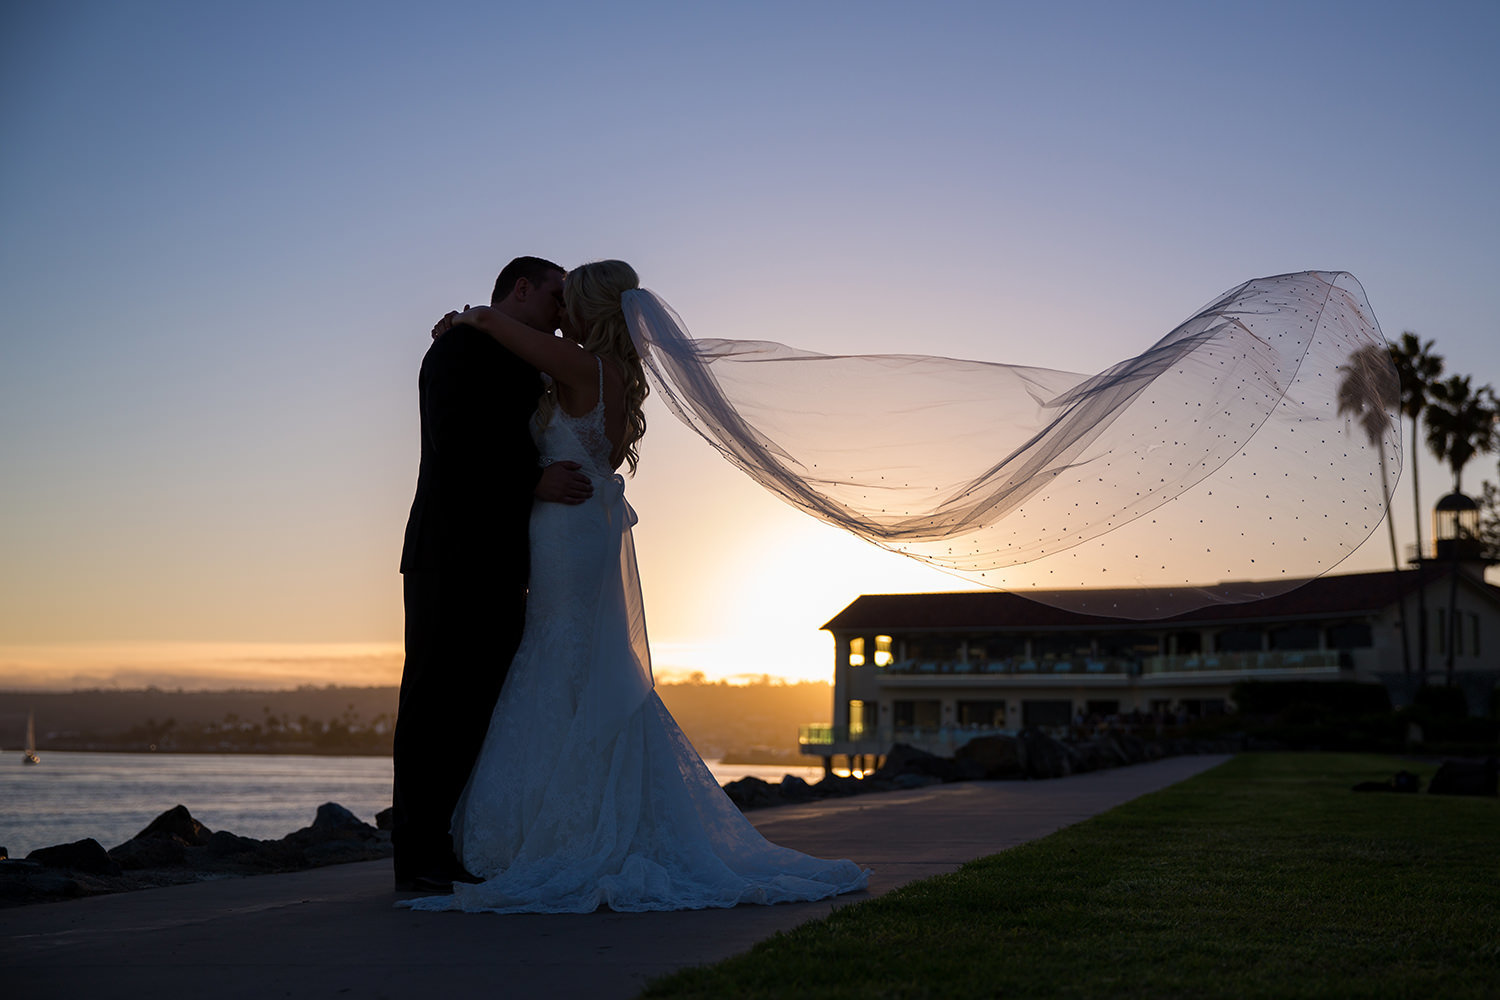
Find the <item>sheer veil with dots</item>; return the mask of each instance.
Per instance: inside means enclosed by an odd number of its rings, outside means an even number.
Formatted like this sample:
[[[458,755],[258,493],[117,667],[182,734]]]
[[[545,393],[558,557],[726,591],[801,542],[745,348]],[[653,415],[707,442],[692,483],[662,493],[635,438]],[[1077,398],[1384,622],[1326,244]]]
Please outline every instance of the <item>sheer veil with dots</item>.
[[[1007,364],[909,355],[821,355],[771,342],[693,339],[669,305],[647,290],[626,293],[626,317],[654,388],[680,418],[753,479],[795,507],[877,544],[982,584],[1083,613],[1126,618],[1165,617],[1215,603],[1248,601],[1281,593],[1329,570],[1363,542],[1385,515],[1401,462],[1396,380],[1379,327],[1357,280],[1343,272],[1303,272],[1251,280],[1223,294],[1143,352],[1090,376]]]

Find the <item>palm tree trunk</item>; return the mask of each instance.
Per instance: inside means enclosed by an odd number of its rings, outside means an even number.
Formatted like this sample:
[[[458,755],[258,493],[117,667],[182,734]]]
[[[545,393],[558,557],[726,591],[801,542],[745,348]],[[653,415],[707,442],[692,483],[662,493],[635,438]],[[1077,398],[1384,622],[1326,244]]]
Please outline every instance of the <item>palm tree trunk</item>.
[[[1460,548],[1461,532],[1456,532],[1450,550],[1451,563],[1450,568],[1450,589],[1446,644],[1445,685],[1451,688],[1454,684],[1456,641],[1460,633],[1457,627],[1457,605],[1458,582],[1460,570]],[[1460,487],[1461,482],[1459,468],[1455,468],[1453,494],[1461,493]]]
[[[1422,544],[1422,521],[1423,513],[1420,502],[1419,474],[1420,454],[1418,447],[1418,433],[1419,417],[1413,417],[1412,425],[1411,469],[1412,473],[1417,553],[1418,655],[1419,683],[1426,683],[1428,640],[1428,615],[1426,603],[1424,550]]]
[[[1409,639],[1409,630],[1400,577],[1401,566],[1393,518],[1388,508],[1386,520],[1394,571],[1393,582],[1396,593],[1396,600],[1400,633],[1403,668],[1404,673],[1409,679],[1412,669]],[[1384,451],[1381,451],[1382,486],[1388,498],[1390,494],[1387,468]]]
[[[1446,661],[1446,686],[1453,687],[1455,682],[1455,663],[1456,641],[1459,635],[1456,607],[1458,587],[1459,565],[1456,554],[1451,569],[1449,610],[1447,626]]]

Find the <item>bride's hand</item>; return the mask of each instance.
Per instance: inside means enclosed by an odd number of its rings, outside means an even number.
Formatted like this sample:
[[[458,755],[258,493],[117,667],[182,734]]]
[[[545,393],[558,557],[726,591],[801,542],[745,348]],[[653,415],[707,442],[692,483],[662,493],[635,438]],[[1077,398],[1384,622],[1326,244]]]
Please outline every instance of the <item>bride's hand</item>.
[[[462,313],[458,311],[449,311],[436,323],[432,329],[431,335],[434,340],[460,322]],[[463,312],[467,313],[472,307],[466,303]]]

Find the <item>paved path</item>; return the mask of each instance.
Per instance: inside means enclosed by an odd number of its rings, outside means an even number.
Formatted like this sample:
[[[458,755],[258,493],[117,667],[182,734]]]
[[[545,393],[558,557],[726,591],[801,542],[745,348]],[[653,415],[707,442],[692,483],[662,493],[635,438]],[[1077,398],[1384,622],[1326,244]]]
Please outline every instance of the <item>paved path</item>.
[[[194,884],[0,910],[0,994],[7,998],[55,997],[94,1000],[205,996],[219,1000],[332,997],[452,1000],[513,998],[631,998],[654,976],[740,954],[758,941],[844,906],[1036,838],[1206,770],[1227,758],[1199,755],[1049,781],[964,783],[751,812],[750,817],[768,839],[815,855],[852,858],[874,870],[870,891],[816,903],[669,913],[511,916],[413,912],[394,908],[389,861],[351,864],[301,872]]]

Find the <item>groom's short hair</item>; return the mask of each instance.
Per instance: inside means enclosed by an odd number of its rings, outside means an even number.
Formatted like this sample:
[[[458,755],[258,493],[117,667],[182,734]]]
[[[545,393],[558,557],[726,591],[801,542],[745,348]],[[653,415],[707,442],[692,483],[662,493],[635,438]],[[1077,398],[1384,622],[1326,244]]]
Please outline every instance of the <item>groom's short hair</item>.
[[[532,285],[537,285],[543,282],[551,272],[566,273],[565,269],[556,263],[535,256],[522,256],[514,259],[504,267],[497,278],[492,295],[491,305],[495,305],[509,297],[518,281],[524,278]]]

